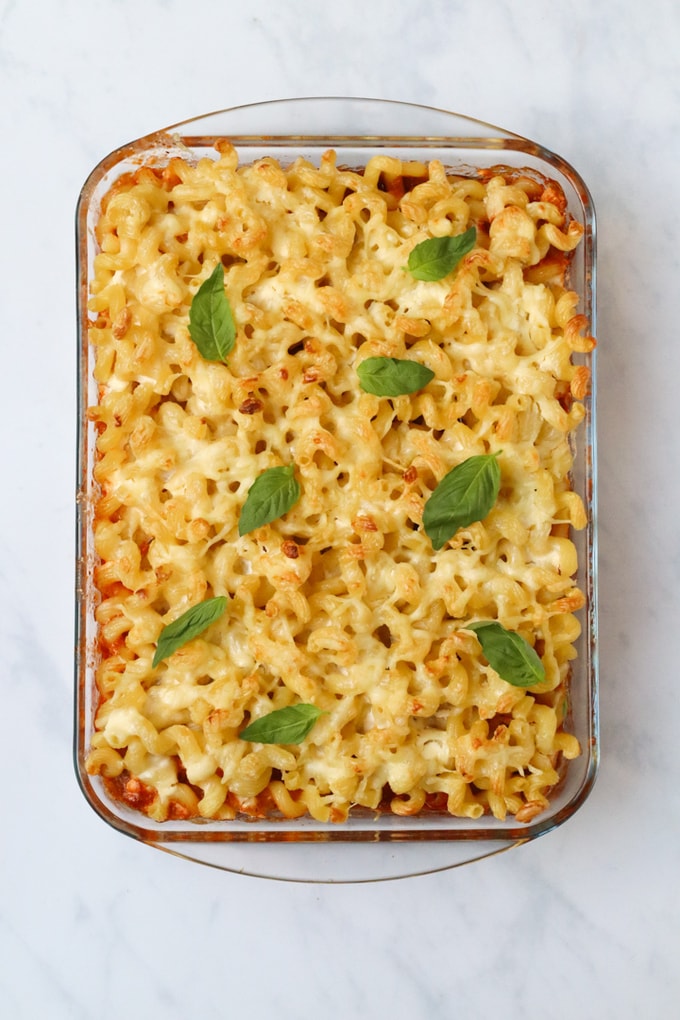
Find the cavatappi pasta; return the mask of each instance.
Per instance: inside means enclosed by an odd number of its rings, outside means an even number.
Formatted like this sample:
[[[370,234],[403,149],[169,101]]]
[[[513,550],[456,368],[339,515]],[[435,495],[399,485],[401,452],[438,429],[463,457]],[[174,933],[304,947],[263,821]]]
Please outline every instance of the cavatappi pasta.
[[[576,551],[569,534],[587,523],[583,504],[570,485],[571,433],[583,419],[589,371],[574,355],[594,347],[565,273],[583,229],[567,217],[560,188],[518,173],[455,177],[436,161],[426,164],[378,155],[359,170],[342,169],[328,150],[317,166],[301,158],[285,168],[271,157],[240,167],[231,144],[221,142],[215,159],[171,160],[165,168],[143,167],[115,182],[102,204],[89,305],[100,398],[88,413],[97,430],[95,477],[100,495],[94,511],[98,636],[98,706],[87,766],[116,796],[155,819],[302,816],[337,822],[362,809],[408,815],[432,810],[470,819],[488,814],[525,823],[546,808],[563,761],[581,752],[563,725],[583,594],[575,587]],[[502,488],[491,512],[434,550],[422,526],[424,504],[444,474],[472,455],[498,453]],[[221,260],[237,336],[227,364],[204,360],[188,333],[191,299]],[[510,685],[489,665],[466,622],[491,619],[522,635],[541,657],[546,680],[527,689]],[[302,497],[284,516],[239,538],[238,520],[247,492],[264,469],[294,463]],[[387,398],[362,391],[356,367],[368,357],[413,358],[433,370],[434,378],[417,393]],[[476,245],[443,280],[419,282],[405,269],[410,251],[425,238],[459,234],[474,225]],[[247,724],[277,709],[302,702],[324,711],[301,744],[258,744],[238,737]],[[216,595],[229,600],[223,617],[152,669],[160,631],[192,606]]]

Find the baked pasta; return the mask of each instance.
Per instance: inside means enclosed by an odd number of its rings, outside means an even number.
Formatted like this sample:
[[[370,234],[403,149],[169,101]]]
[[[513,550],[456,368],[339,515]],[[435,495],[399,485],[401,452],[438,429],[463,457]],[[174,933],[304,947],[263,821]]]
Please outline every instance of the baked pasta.
[[[547,807],[565,761],[581,754],[568,728],[568,683],[584,596],[575,583],[577,560],[570,530],[586,526],[585,506],[571,486],[572,434],[584,417],[590,375],[581,355],[595,346],[568,282],[569,260],[583,233],[557,184],[515,171],[458,176],[436,160],[426,164],[379,155],[359,169],[342,168],[330,150],[315,164],[300,157],[287,167],[270,157],[242,166],[231,143],[220,141],[214,157],[142,167],[116,180],[101,205],[89,303],[99,401],[88,412],[96,430],[94,533],[98,631],[96,720],[86,770],[102,776],[110,794],[155,819],[311,818],[330,823],[367,811],[529,821]]]

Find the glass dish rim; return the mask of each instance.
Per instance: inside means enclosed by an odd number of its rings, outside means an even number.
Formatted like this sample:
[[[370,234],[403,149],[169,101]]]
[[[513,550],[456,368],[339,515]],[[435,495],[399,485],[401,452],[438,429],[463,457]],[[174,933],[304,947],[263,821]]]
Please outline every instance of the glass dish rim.
[[[189,823],[189,828],[151,822],[142,815],[140,825],[112,812],[83,766],[85,733],[83,686],[87,673],[87,650],[84,646],[87,572],[84,561],[88,517],[83,508],[87,492],[85,465],[87,449],[85,416],[87,380],[83,370],[87,364],[87,263],[85,256],[88,241],[86,219],[93,191],[104,176],[133,153],[148,153],[151,145],[174,146],[178,138],[183,145],[199,136],[186,135],[187,129],[234,113],[300,109],[306,104],[366,104],[382,109],[429,113],[486,133],[469,135],[369,134],[315,134],[247,135],[227,133],[238,145],[252,143],[299,146],[303,142],[319,149],[331,145],[347,149],[351,144],[375,147],[423,145],[494,152],[514,151],[541,161],[563,174],[573,185],[583,204],[587,229],[584,243],[587,251],[588,275],[586,293],[582,294],[591,331],[596,334],[596,226],[594,206],[586,184],[570,164],[541,145],[521,136],[472,117],[437,108],[392,100],[331,96],[272,100],[229,107],[186,119],[118,147],[102,159],[87,177],[78,197],[76,217],[78,352],[78,394],[76,554],[76,625],[74,763],[80,788],[93,810],[114,828],[140,840],[175,850],[192,843],[273,842],[291,841],[303,843],[406,840],[460,842],[502,841],[510,845],[526,842],[562,824],[578,810],[592,790],[599,766],[599,673],[597,653],[597,499],[595,405],[596,383],[596,354],[590,357],[593,378],[589,409],[590,437],[590,498],[588,606],[590,742],[583,750],[588,765],[578,791],[559,811],[529,823],[466,827],[464,819],[447,820],[443,829],[403,830],[385,826],[385,815],[376,818],[365,828],[350,830],[336,825],[317,823],[289,828],[277,821],[266,827],[250,821],[237,831],[228,828],[232,823]],[[225,827],[215,832],[208,826],[219,824]]]

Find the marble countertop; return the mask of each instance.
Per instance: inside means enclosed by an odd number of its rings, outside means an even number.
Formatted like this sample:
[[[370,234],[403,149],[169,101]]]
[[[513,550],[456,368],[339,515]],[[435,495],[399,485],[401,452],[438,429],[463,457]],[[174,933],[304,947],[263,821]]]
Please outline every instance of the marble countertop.
[[[347,0],[342,4],[153,0],[39,0],[34,4],[0,0],[2,296],[0,315],[5,383],[1,411],[3,497],[0,503],[0,612],[4,785],[0,847],[0,1001],[9,1020],[224,1017],[483,1017],[618,1018],[675,1016],[680,993],[678,891],[680,856],[680,770],[676,718],[680,557],[677,383],[680,367],[677,326],[680,134],[680,8],[671,0],[632,5],[620,0],[467,4],[435,0],[423,5]],[[90,170],[109,150],[157,128],[224,106],[312,94],[374,96],[457,110],[537,140],[569,161],[589,184],[599,216],[600,621],[602,764],[590,799],[567,824],[529,845],[458,869],[380,884],[334,886],[275,882],[215,871],[142,846],[107,827],[88,807],[77,786],[71,762],[72,718],[76,351],[73,220],[78,191]]]

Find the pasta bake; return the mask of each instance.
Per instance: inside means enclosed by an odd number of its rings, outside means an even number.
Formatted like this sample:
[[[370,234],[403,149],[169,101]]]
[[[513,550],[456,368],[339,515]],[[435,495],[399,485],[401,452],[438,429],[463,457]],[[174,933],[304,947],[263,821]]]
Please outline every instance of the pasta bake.
[[[221,140],[213,158],[173,158],[164,166],[142,166],[115,181],[101,204],[89,304],[99,402],[88,410],[97,432],[94,517],[98,705],[86,769],[101,776],[111,795],[154,819],[298,818],[337,823],[362,812],[532,819],[547,808],[567,761],[582,752],[569,727],[569,679],[585,596],[576,584],[577,560],[571,531],[588,523],[583,503],[571,485],[572,435],[583,419],[590,374],[581,357],[595,346],[569,284],[568,265],[584,229],[568,215],[560,186],[527,173],[496,170],[465,176],[442,165],[376,155],[359,168],[341,166],[331,149],[316,163],[301,157],[287,165],[269,156],[241,166],[234,146]]]

